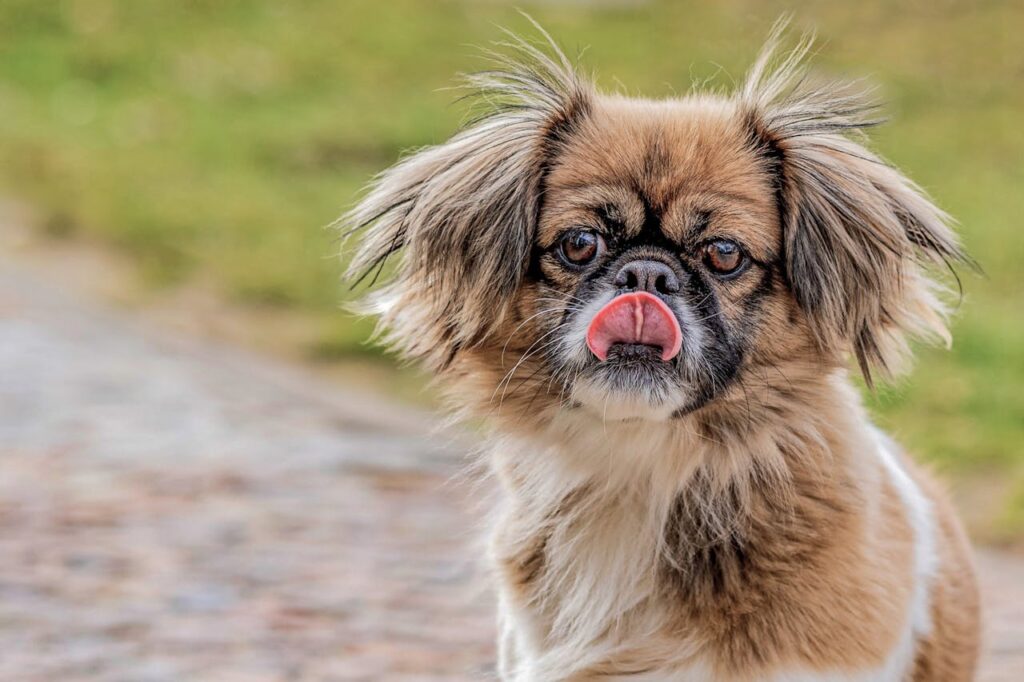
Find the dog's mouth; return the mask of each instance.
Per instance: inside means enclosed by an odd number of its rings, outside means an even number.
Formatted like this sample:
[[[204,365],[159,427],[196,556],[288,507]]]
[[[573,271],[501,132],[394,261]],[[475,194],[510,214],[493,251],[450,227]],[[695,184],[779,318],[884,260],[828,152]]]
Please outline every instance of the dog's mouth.
[[[631,291],[619,294],[608,293],[597,296],[568,320],[565,343],[554,346],[556,353],[553,358],[567,378],[568,404],[597,415],[603,420],[642,419],[665,420],[680,406],[688,402],[694,389],[688,375],[689,366],[683,350],[683,321],[688,319],[686,309],[677,314],[666,301],[655,293]],[[694,329],[690,343],[699,344],[701,331]]]
[[[621,294],[607,303],[595,314],[588,327],[586,337],[587,346],[596,358],[602,362],[669,362],[679,354],[682,343],[682,333],[678,320],[664,301],[652,294],[645,292]]]
[[[661,298],[648,292],[631,292],[618,295],[602,305],[587,323],[585,340],[588,356],[585,368],[574,380],[573,395],[575,402],[598,413],[605,420],[634,419],[665,419],[680,402],[685,402],[685,382],[680,372],[679,360],[682,344],[682,331],[677,317]]]
[[[610,365],[619,364],[644,363],[661,363],[662,347],[657,345],[649,345],[637,343],[616,343],[609,347],[606,358],[603,362]]]

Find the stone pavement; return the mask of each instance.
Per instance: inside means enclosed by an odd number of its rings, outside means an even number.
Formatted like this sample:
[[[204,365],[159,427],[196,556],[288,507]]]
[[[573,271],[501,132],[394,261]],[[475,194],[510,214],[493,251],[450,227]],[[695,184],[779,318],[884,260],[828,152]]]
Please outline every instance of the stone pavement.
[[[464,446],[444,445],[426,437],[432,421],[423,415],[321,382],[304,371],[214,343],[173,336],[108,309],[0,256],[0,680],[23,682],[131,681],[474,680],[491,674],[493,619],[489,593],[476,561],[480,555],[472,485],[457,478]],[[990,615],[991,654],[981,679],[987,682],[1024,681],[1024,561],[988,551],[980,557]]]

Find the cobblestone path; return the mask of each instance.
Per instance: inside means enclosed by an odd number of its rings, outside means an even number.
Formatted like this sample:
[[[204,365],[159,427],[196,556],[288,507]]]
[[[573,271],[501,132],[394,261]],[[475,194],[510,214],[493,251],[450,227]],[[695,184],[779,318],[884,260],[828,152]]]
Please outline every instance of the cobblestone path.
[[[206,342],[173,337],[67,292],[0,256],[0,680],[27,682],[127,681],[470,680],[486,678],[491,670],[493,623],[489,592],[474,562],[480,557],[471,485],[451,480],[460,467],[460,447],[430,442],[428,417],[325,384],[297,369]],[[1024,561],[987,551],[979,556],[989,609],[990,649],[982,681],[1005,682],[1024,680]]]

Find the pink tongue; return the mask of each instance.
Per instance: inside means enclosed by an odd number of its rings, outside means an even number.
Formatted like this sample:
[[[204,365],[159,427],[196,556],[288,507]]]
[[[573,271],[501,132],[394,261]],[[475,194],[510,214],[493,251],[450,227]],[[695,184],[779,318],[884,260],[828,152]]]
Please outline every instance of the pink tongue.
[[[681,348],[682,334],[676,317],[662,300],[650,293],[640,292],[616,296],[593,317],[587,332],[587,345],[598,359],[606,361],[610,347],[616,343],[649,345],[660,347],[662,360],[667,361],[676,356]]]

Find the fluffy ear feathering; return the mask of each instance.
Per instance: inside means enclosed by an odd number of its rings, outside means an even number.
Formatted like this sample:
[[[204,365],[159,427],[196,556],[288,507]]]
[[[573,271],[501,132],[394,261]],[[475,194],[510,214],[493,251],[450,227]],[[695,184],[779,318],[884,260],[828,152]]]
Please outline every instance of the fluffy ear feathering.
[[[362,201],[339,222],[348,234],[364,233],[348,273],[353,279],[377,278],[390,256],[401,253],[389,283],[371,297],[364,309],[379,314],[386,341],[436,371],[443,370],[464,350],[503,340],[493,338],[528,270],[544,194],[545,175],[552,161],[603,96],[543,34],[549,45],[544,51],[517,37],[503,44],[513,56],[490,53],[498,68],[466,77],[483,112],[446,143],[416,151],[375,179]],[[805,63],[812,41],[805,37],[792,51],[780,54],[781,26],[776,28],[741,88],[723,98],[749,129],[749,144],[761,154],[775,179],[787,283],[825,357],[853,354],[869,384],[875,371],[885,377],[899,370],[911,336],[949,341],[941,286],[929,274],[929,266],[969,262],[943,214],[915,184],[864,146],[861,131],[878,122],[869,117],[876,107],[848,85],[831,83],[815,87],[808,84]]]
[[[349,277],[360,279],[382,268],[388,257],[404,249],[394,280],[368,301],[367,311],[379,314],[388,341],[435,370],[446,367],[461,349],[483,342],[499,323],[526,270],[540,210],[545,167],[578,118],[585,116],[595,93],[558,50],[552,58],[523,41],[515,41],[522,61],[491,54],[500,68],[465,76],[481,110],[463,131],[444,144],[417,151],[380,175],[357,207],[340,221],[350,231],[369,230],[349,268]]]

